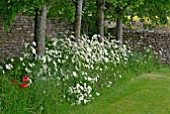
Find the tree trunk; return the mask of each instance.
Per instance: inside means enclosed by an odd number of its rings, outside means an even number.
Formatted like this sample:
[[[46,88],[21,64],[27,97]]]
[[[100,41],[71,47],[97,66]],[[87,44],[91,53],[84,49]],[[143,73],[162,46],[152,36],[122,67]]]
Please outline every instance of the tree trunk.
[[[97,8],[97,33],[101,36],[99,38],[99,42],[103,42],[104,38],[104,14],[105,0],[96,0]]]
[[[123,42],[123,23],[121,18],[117,18],[117,25],[116,34],[116,38],[120,43],[121,45]]]
[[[43,55],[45,50],[45,36],[46,26],[47,14],[47,10],[46,5],[43,5],[42,8],[42,12],[40,17],[38,14],[38,10],[36,10],[35,17],[35,37],[34,37],[36,44],[36,51],[38,55]]]
[[[40,26],[39,28],[40,24],[39,21],[39,17],[38,13],[39,9],[37,7],[35,10],[34,24],[34,40],[36,44],[36,52],[37,50],[38,39],[39,37],[37,36],[41,36],[38,34],[40,33],[39,30]]]
[[[40,55],[44,54],[45,48],[45,42],[46,32],[46,28],[47,14],[47,9],[46,5],[43,5],[42,8],[42,12],[40,24],[40,40],[39,45],[41,45],[39,53]]]
[[[79,39],[80,39],[81,24],[82,12],[82,8],[83,0],[77,0],[76,3],[76,9],[75,16],[74,29],[74,35],[76,39],[77,44],[80,45]]]

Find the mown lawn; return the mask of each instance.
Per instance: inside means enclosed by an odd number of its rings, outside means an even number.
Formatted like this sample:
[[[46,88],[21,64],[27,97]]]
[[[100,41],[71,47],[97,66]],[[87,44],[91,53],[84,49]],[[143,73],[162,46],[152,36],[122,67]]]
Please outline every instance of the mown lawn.
[[[86,106],[78,106],[69,113],[74,114],[170,114],[170,70],[169,68],[165,68],[151,73],[140,75],[142,76],[137,76],[127,81],[122,81],[121,83],[117,83],[113,86],[107,89],[102,91],[101,96],[96,99],[95,101],[90,104]]]

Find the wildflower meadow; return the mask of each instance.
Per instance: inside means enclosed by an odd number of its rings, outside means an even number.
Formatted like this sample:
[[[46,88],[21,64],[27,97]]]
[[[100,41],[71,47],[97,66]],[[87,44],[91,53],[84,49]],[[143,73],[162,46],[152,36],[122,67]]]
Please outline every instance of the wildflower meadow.
[[[154,69],[159,67],[159,63],[157,59],[152,54],[152,50],[147,48],[145,54],[141,53],[136,50],[132,50],[128,45],[124,44],[120,44],[115,40],[107,40],[108,38],[103,42],[99,43],[97,39],[97,35],[95,35],[91,38],[85,35],[81,37],[81,46],[71,40],[75,37],[71,36],[61,39],[51,39],[46,42],[46,47],[45,54],[41,56],[36,55],[36,51],[35,49],[36,45],[34,42],[25,44],[22,55],[19,57],[14,57],[3,61],[0,65],[0,92],[1,90],[0,99],[0,114],[12,114],[43,113],[48,114],[65,113],[64,110],[68,110],[67,106],[83,105],[87,105],[91,102],[95,102],[96,98],[102,95],[100,92],[104,89],[112,86],[119,81],[127,79],[131,72],[132,73],[139,74],[143,72],[149,72]]]

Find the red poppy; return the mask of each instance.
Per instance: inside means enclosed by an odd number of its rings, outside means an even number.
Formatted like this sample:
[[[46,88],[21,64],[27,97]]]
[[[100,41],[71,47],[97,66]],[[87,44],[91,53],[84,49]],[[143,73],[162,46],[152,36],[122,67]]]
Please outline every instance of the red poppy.
[[[10,81],[12,82],[12,85],[18,84],[18,82],[14,80]]]
[[[15,80],[12,80],[12,84],[14,85],[15,84]]]
[[[27,76],[26,76],[22,78],[23,83],[24,82],[28,82],[29,81],[29,77]]]
[[[20,86],[20,88],[26,88],[28,85],[25,83],[21,83]]]

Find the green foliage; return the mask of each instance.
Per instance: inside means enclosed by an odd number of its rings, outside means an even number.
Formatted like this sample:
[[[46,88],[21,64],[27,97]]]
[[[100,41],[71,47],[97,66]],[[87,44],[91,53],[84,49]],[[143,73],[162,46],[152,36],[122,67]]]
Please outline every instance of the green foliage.
[[[97,33],[96,20],[96,16],[97,8],[96,3],[95,1],[87,0],[86,1],[86,5],[83,9],[82,18],[82,33],[88,34],[91,38],[93,34],[96,33]]]
[[[146,19],[146,16],[148,20],[150,20],[152,25],[157,24],[166,24],[168,22],[167,17],[169,16],[170,12],[170,5],[169,7],[170,1],[168,0],[159,0],[155,1],[149,0],[116,0],[107,0],[106,3],[106,9],[107,7],[106,13],[106,17],[109,17],[110,20],[114,20],[116,18],[122,18],[125,23],[128,21],[125,16],[126,16],[130,15],[131,17],[136,16],[140,17],[141,22],[142,21]]]
[[[82,38],[81,46],[77,46],[76,43],[71,41],[70,38],[62,39],[53,39],[47,43],[46,53],[42,56],[37,56],[34,47],[36,43],[30,44],[25,44],[26,49],[22,56],[18,59],[11,59],[7,61],[0,66],[1,75],[0,79],[2,88],[1,93],[1,107],[0,111],[3,113],[10,113],[11,111],[15,114],[20,113],[51,113],[56,112],[61,113],[68,113],[68,109],[63,107],[71,107],[70,104],[82,104],[84,105],[97,98],[100,94],[101,90],[111,86],[116,83],[122,80],[130,78],[129,74],[139,74],[143,72],[148,72],[153,70],[157,64],[151,55],[150,50],[144,55],[138,53],[134,54],[124,45],[123,46],[117,45],[115,41],[110,42],[106,40],[102,43],[97,42],[97,35],[94,35],[91,41],[86,37]],[[19,85],[12,85],[11,80],[15,80],[19,82],[21,80],[20,76],[24,76],[28,75],[33,81],[32,85],[26,88],[19,88]],[[72,36],[69,37],[73,38]]]
[[[49,18],[55,18],[53,17],[57,18],[56,17],[60,19],[60,21],[62,20],[70,22],[74,22],[75,9],[75,5],[74,2],[73,2],[69,0],[61,0],[63,1],[59,0],[54,0],[48,3],[49,8],[48,15]]]
[[[169,11],[170,7],[170,1],[168,0],[159,0],[155,1],[149,0],[144,0],[144,4],[142,4],[138,7],[134,8],[135,11],[136,9],[136,13],[141,19],[141,20],[146,17],[148,17],[149,21],[150,19],[153,25],[155,23],[158,24],[166,24],[168,21],[168,17],[170,14],[170,9]]]
[[[113,19],[120,18],[125,19],[125,16],[130,14],[131,15],[135,14],[136,12],[137,11],[133,10],[134,8],[138,7],[143,4],[143,0],[115,0],[117,1],[113,0],[107,0],[106,3],[107,11],[106,9],[106,14],[110,16],[108,17],[111,17],[111,19],[115,18]]]
[[[46,3],[46,0],[16,0],[18,1],[14,0],[1,0],[0,5],[0,16],[2,20],[3,26],[4,24],[4,28],[7,32],[8,27],[12,25],[12,22],[13,20],[17,14],[21,14],[34,15],[35,8],[39,8],[41,6]]]
[[[15,17],[17,12],[18,12],[19,9],[20,11],[21,6],[20,1],[10,0],[11,1],[7,0],[9,1],[3,0],[0,2],[0,16],[2,20],[2,23],[6,25],[4,29],[7,30],[7,26],[8,26],[12,25],[12,21]]]

